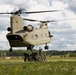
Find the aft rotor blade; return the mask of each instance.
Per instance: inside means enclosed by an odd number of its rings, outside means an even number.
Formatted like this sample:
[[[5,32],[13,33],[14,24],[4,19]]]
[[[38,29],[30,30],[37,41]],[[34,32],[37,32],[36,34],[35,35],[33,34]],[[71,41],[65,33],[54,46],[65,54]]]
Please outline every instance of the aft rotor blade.
[[[65,19],[57,20],[45,21],[48,22],[52,22],[63,21],[71,20],[75,20],[76,18],[73,18],[69,19]]]
[[[32,19],[22,18],[25,20],[30,21],[41,22],[40,20],[36,20]]]
[[[75,20],[76,18],[66,19],[56,20],[52,20],[48,21],[50,20],[46,21],[42,20],[37,20],[31,19],[23,18],[24,20],[36,22],[48,22],[46,23],[52,22],[63,21],[71,20]]]
[[[38,11],[26,12],[21,12],[24,13],[28,14],[39,13],[43,13],[48,12],[52,12],[61,11],[59,10],[50,10],[46,11]]]

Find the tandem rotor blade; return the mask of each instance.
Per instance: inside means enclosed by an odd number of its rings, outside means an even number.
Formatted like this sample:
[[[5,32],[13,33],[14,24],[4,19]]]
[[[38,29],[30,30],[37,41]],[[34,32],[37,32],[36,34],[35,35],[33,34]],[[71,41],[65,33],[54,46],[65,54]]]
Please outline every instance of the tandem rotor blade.
[[[36,20],[32,19],[23,18],[23,20],[31,21],[36,22],[42,22],[40,20]]]
[[[41,13],[50,12],[54,12],[59,11],[61,10],[49,10],[47,11],[38,11],[26,12],[21,12],[23,13],[30,14]]]
[[[1,14],[15,14],[13,12],[9,13],[7,12],[5,13],[4,12],[0,13]]]
[[[63,21],[72,20],[76,20],[76,18],[69,18],[71,19],[67,19],[55,20],[45,21],[48,22],[52,22]]]
[[[22,14],[30,14],[41,13],[52,12],[61,11],[59,10],[54,10],[42,11],[37,11],[27,12],[23,12],[24,9],[19,9],[18,11],[12,12],[4,12],[0,13],[1,14],[19,14],[17,13]]]
[[[52,22],[63,21],[71,20],[75,20],[76,18],[67,19],[55,20],[50,20],[46,21],[42,20],[37,20],[31,19],[23,18],[24,20],[36,22],[48,22],[46,23]]]

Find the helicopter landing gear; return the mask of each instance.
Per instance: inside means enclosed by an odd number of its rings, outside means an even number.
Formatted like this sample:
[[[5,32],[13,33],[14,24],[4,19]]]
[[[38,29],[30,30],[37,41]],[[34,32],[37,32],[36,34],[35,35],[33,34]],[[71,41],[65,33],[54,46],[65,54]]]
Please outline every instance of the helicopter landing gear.
[[[48,47],[46,43],[46,47],[45,45],[44,49],[47,50],[49,49],[49,45]]]
[[[9,52],[12,52],[12,46],[9,50]]]
[[[26,53],[22,54],[24,55],[24,63],[27,59],[29,61],[33,61],[33,51],[32,51],[34,46],[33,45],[29,45],[28,47],[27,45],[27,50],[30,50],[31,52],[31,54]]]
[[[33,49],[34,46],[33,45],[29,45],[27,48],[27,50],[29,50],[33,53],[32,49]]]

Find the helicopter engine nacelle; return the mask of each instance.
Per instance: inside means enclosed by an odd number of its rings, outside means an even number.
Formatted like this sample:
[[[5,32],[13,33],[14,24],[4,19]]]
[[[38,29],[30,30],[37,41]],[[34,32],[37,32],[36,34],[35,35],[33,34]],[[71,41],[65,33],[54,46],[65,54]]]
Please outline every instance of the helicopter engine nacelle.
[[[9,31],[11,31],[11,28],[9,27],[6,29]]]
[[[27,27],[27,31],[32,31],[33,30],[33,26],[32,25],[28,25]]]
[[[48,29],[46,28],[48,28],[47,23],[48,22],[42,22],[40,26],[40,28]]]
[[[30,31],[29,32],[33,30],[33,26],[31,25],[27,25],[29,26],[24,26],[24,30],[26,31]]]

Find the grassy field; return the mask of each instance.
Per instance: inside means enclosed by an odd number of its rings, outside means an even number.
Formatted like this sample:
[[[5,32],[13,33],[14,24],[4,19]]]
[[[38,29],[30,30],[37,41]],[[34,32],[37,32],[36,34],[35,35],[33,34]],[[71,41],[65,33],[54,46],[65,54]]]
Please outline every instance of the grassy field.
[[[23,59],[19,58],[14,58],[16,57],[7,60],[7,59],[0,58],[0,75],[76,75],[76,57],[72,58],[71,56],[71,58],[69,57],[61,58],[57,56],[52,56],[54,57],[47,57],[47,62],[24,62]]]

